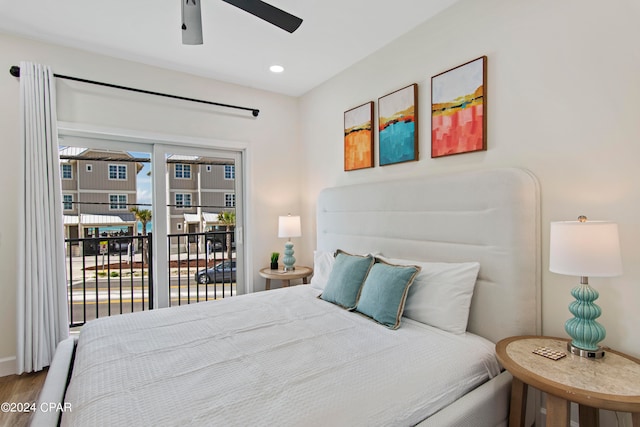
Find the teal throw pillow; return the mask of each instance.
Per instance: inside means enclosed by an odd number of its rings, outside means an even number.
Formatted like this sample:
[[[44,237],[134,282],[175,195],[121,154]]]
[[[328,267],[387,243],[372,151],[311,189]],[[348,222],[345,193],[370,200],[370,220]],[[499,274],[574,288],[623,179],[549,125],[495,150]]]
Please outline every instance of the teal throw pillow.
[[[360,298],[355,310],[392,329],[397,329],[400,324],[408,291],[414,279],[420,270],[419,266],[401,266],[393,265],[382,262],[376,262],[369,272],[362,289]]]
[[[366,277],[375,260],[373,256],[366,256],[352,255],[342,251],[338,250],[333,267],[324,290],[320,297],[321,299],[338,305],[347,309],[352,309],[356,307],[361,288]]]

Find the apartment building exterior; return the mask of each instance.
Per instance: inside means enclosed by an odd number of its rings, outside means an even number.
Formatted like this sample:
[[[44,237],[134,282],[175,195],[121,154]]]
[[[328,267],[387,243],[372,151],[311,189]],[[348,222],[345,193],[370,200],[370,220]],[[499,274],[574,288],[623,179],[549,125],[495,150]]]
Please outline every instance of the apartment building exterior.
[[[218,214],[223,211],[234,211],[236,205],[235,194],[235,166],[227,161],[193,156],[182,156],[174,155],[167,158],[168,202],[170,206],[168,215],[169,233],[195,233],[215,230],[218,225]]]
[[[130,235],[137,234],[137,225],[134,214],[130,212],[130,208],[137,205],[138,175],[144,165],[127,152],[69,147],[61,147],[59,151],[63,201],[63,209],[66,238],[100,237],[112,233],[115,229],[125,230],[124,234]],[[167,182],[168,234],[181,234],[226,230],[219,227],[218,214],[223,211],[233,211],[235,207],[235,166],[227,160],[190,156],[173,155],[166,159],[165,170]],[[152,207],[140,206],[144,209]]]
[[[128,209],[137,204],[137,174],[144,167],[141,163],[133,161],[133,156],[126,152],[101,150],[72,147],[60,148],[60,169],[62,189],[65,236],[71,238],[97,237],[116,227],[129,230],[126,234],[133,234],[136,226],[135,216]]]

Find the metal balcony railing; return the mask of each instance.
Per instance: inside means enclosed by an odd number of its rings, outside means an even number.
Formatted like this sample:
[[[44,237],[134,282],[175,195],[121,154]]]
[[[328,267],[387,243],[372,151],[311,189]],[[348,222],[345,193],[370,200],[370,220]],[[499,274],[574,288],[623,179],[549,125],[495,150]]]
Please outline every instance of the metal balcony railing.
[[[236,273],[235,244],[233,240],[233,232],[211,232],[168,235],[168,247],[170,256],[169,277],[169,306],[188,304],[223,298],[236,295]]]
[[[65,239],[67,256],[67,281],[69,308],[69,319],[70,327],[80,326],[92,319],[131,312],[153,309],[153,263],[148,261],[153,259],[152,249],[152,234],[145,236],[115,236],[92,238]]]
[[[145,236],[110,236],[94,238],[65,239],[67,260],[67,281],[70,327],[78,327],[93,319],[120,314],[154,309],[154,290],[153,273],[155,265],[152,248],[152,233]],[[174,234],[167,236],[169,254],[168,279],[170,306],[189,304],[236,295],[235,247],[233,241],[233,232],[206,232],[204,233]]]

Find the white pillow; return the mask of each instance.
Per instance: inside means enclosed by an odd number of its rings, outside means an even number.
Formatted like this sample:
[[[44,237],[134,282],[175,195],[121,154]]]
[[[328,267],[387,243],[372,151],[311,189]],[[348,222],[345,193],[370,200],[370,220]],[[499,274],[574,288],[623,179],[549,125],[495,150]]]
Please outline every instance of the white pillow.
[[[314,271],[309,285],[313,288],[323,291],[326,285],[335,261],[334,252],[324,251],[314,251]]]
[[[311,287],[322,291],[324,290],[333,267],[335,260],[336,251],[322,251],[316,250],[314,253],[314,271],[310,283]],[[374,257],[378,256],[380,253],[379,251],[365,254],[358,254],[366,257],[370,255]]]
[[[478,262],[451,263],[439,262],[423,262],[408,260],[383,258],[388,262],[395,264],[420,266],[421,270],[414,280],[413,284],[409,289],[404,311],[404,316],[419,322],[424,323],[455,334],[462,334],[466,332],[471,301],[480,266]]]

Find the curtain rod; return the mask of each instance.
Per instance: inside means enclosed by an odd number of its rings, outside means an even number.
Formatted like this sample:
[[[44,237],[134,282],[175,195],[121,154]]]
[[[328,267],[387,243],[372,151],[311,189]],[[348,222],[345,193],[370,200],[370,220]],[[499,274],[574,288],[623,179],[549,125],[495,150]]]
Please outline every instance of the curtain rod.
[[[112,84],[63,75],[54,74],[54,77],[64,79],[102,86],[130,91],[147,94],[171,98],[212,105],[249,111],[251,111],[254,117],[258,117],[259,113],[259,109],[238,106],[226,104],[203,100],[156,92]],[[10,74],[15,77],[20,77],[20,66],[10,66]]]

